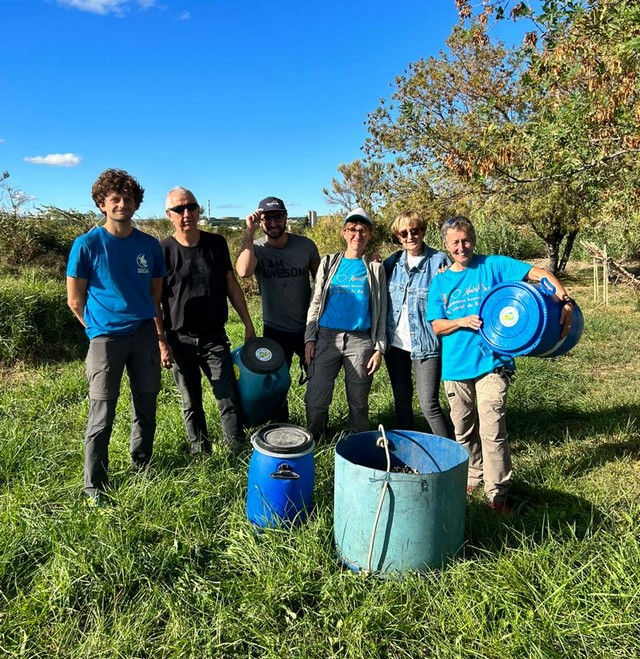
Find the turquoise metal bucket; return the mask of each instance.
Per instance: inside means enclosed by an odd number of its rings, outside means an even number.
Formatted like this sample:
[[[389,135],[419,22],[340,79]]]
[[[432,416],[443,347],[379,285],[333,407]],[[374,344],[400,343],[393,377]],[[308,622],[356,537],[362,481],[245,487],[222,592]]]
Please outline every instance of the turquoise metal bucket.
[[[465,449],[453,441],[439,436],[412,431],[390,430],[385,433],[388,441],[391,469],[387,472],[385,449],[377,445],[383,434],[378,430],[349,435],[339,440],[335,449],[334,538],[337,552],[343,563],[355,571],[377,572],[382,574],[412,570],[421,571],[445,566],[463,546],[468,455]]]

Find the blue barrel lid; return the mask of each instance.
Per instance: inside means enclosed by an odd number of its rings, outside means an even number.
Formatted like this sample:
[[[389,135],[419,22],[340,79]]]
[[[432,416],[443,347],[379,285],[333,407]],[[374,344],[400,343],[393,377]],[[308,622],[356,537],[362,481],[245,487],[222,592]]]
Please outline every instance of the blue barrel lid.
[[[280,369],[285,360],[284,352],[279,343],[272,339],[261,337],[256,337],[246,342],[242,347],[239,354],[241,361],[245,368],[255,373],[264,374],[274,373]]]
[[[312,434],[302,427],[290,424],[270,424],[262,428],[253,435],[251,440],[254,447],[261,452],[270,455],[285,455],[289,456],[305,454],[313,450],[314,443]]]
[[[493,287],[480,304],[479,315],[483,323],[480,334],[493,352],[511,356],[527,354],[536,348],[542,339],[548,318],[547,307],[540,291],[534,286],[522,281],[500,283]]]

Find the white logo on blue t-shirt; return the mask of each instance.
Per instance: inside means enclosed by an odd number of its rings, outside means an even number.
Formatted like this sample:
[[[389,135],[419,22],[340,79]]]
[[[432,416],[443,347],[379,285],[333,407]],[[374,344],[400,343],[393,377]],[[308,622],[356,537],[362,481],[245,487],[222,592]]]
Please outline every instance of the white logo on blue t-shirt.
[[[149,272],[149,268],[147,260],[145,254],[139,254],[136,259],[138,267],[138,274],[146,274]]]

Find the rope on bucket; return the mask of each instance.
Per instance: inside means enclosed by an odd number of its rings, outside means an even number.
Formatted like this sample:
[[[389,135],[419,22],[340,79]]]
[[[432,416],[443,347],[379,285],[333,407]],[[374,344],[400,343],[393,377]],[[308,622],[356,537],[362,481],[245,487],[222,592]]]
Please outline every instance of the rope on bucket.
[[[376,447],[384,447],[386,456],[386,472],[376,513],[373,524],[367,560],[367,568],[365,572],[368,576],[373,571],[371,566],[375,537],[384,499],[388,488],[391,468],[391,461],[389,449],[389,443],[386,437],[384,426],[380,424],[377,429],[381,432],[381,436],[376,442]]]

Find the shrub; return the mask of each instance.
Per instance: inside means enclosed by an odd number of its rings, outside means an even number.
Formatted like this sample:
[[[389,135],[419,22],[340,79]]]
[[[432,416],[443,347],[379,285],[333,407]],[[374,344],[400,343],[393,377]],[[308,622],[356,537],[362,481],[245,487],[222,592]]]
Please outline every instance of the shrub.
[[[306,235],[316,243],[321,256],[326,254],[344,251],[345,245],[341,232],[343,225],[345,215],[339,215],[335,214],[321,217],[315,226],[307,229]],[[389,246],[390,234],[388,226],[383,222],[377,222],[374,218],[373,235],[368,245],[367,252],[371,254],[377,252],[385,256],[389,251]]]
[[[155,219],[143,220],[134,222],[134,226],[138,229],[157,238],[158,240],[162,240],[173,234],[174,230],[173,225],[169,219],[164,218],[162,219]]]
[[[67,306],[64,282],[43,278],[39,271],[24,271],[20,278],[8,277],[0,277],[0,363],[8,365],[18,361],[36,362],[68,358],[80,358],[86,350],[87,340],[82,327]]]
[[[476,252],[484,254],[500,254],[523,260],[545,258],[547,254],[544,243],[534,234],[530,227],[523,225],[518,225],[498,215],[487,215],[480,213],[472,219],[477,234],[478,242]]]
[[[640,257],[640,213],[612,212],[605,213],[594,226],[583,231],[579,236],[574,251],[576,257],[589,260],[593,257],[582,246],[580,239],[583,238],[594,243],[603,250],[606,246],[609,257],[621,262],[637,261]]]
[[[3,246],[0,256],[0,271],[9,274],[16,274],[27,268],[39,268],[53,277],[64,274],[68,254],[74,238],[95,226],[94,213],[86,217],[69,216],[52,218],[45,214],[39,214],[16,217],[12,214],[0,212],[0,242]]]

